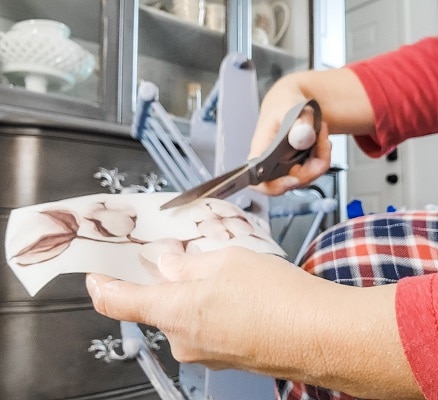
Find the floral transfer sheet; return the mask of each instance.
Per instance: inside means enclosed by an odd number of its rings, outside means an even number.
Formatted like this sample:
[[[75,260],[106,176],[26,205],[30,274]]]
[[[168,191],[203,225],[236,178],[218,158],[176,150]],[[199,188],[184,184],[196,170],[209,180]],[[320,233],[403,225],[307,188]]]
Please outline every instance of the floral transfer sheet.
[[[211,199],[200,199],[185,206],[160,211],[160,206],[178,194],[172,193],[154,193],[150,194],[99,194],[68,199],[16,209],[11,212],[7,227],[5,245],[7,262],[30,295],[34,296],[40,289],[59,274],[79,272],[97,272],[123,280],[145,284],[157,283],[162,279],[156,266],[159,256],[164,252],[194,253],[218,249],[228,246],[243,246],[256,251],[285,256],[284,252],[257,221],[233,204],[223,200]]]

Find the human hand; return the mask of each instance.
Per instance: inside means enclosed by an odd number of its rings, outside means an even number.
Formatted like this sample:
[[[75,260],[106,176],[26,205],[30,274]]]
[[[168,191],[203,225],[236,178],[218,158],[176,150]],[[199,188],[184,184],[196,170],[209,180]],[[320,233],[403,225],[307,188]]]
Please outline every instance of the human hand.
[[[148,286],[119,281],[103,275],[91,274],[87,275],[87,287],[97,311],[112,318],[148,324],[161,329],[168,338],[174,357],[181,362],[198,362],[215,369],[222,368],[241,369],[304,383],[335,389],[359,398],[422,398],[412,375],[399,339],[394,307],[395,285],[387,285],[368,288],[358,288],[337,284],[312,276],[279,257],[255,252],[238,246],[221,250],[197,254],[165,254],[159,263],[160,272],[170,281]]]
[[[251,145],[250,153],[248,158],[258,157],[270,144],[275,137],[285,115],[289,109],[299,103],[308,100],[283,79],[276,83],[267,94],[263,100],[257,125]],[[306,186],[327,171],[330,165],[331,147],[331,143],[328,137],[328,126],[323,121],[320,131],[318,135],[316,144],[312,151],[310,158],[302,164],[297,164],[291,168],[288,175],[268,182],[264,182],[255,187],[260,191],[270,195],[278,195],[295,188]],[[310,130],[314,125],[314,109],[307,105],[293,126],[289,135],[289,140],[292,144],[303,137],[302,133]]]
[[[102,275],[90,274],[87,278],[87,286],[97,311],[115,319],[140,322],[157,327],[165,333],[170,343],[174,357],[181,362],[200,362],[212,368],[237,368],[250,369],[272,374],[277,373],[269,366],[277,351],[286,355],[280,341],[287,339],[295,309],[290,303],[290,285],[310,276],[280,257],[258,253],[242,248],[235,247],[213,252],[191,255],[166,254],[159,264],[160,271],[170,281],[158,285],[144,286],[116,280]],[[298,297],[312,287],[302,282],[297,292]],[[311,319],[315,317],[312,312],[300,317]]]

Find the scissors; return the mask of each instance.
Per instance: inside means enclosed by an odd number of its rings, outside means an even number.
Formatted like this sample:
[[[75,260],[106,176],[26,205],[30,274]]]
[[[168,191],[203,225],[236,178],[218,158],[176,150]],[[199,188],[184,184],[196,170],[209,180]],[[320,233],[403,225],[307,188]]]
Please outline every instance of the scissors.
[[[296,164],[302,164],[310,155],[311,151],[315,144],[308,149],[304,150],[297,150],[290,145],[288,139],[288,135],[293,125],[303,110],[307,106],[311,106],[314,111],[314,128],[317,135],[321,126],[321,111],[318,103],[313,99],[295,106],[288,111],[283,120],[277,135],[272,143],[259,157],[249,160],[245,164],[222,175],[214,178],[183,193],[164,204],[159,208],[163,210],[186,204],[200,198],[211,197],[221,199],[225,198],[250,185],[256,185],[264,181],[269,181],[288,174],[291,167]]]

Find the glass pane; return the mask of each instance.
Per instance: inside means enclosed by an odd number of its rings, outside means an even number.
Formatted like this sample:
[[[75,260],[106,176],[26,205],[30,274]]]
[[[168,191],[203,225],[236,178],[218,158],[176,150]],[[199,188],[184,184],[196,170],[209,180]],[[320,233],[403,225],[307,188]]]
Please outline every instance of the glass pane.
[[[311,0],[278,0],[273,2],[265,0],[252,0],[252,23],[253,57],[257,70],[259,85],[260,97],[262,98],[277,79],[291,71],[310,69],[310,41],[312,25],[310,18]]]
[[[138,78],[153,82],[158,86],[160,94],[160,101],[169,113],[181,117],[189,118],[194,108],[198,107],[209,93],[217,79],[220,64],[225,54],[225,1],[183,0],[177,2],[167,1],[139,0],[138,67]]]
[[[16,87],[40,93],[53,93],[93,102],[101,102],[99,91],[99,60],[101,36],[101,0],[0,0],[0,73],[0,85],[4,87]]]
[[[181,0],[177,2],[169,0],[139,0],[138,69],[138,78],[156,83],[160,91],[160,100],[168,111],[176,116],[185,117],[190,116],[192,99],[200,86],[202,101],[206,97],[217,78],[221,61],[226,54],[227,40],[234,41],[238,38],[226,38],[225,32],[226,0]],[[252,56],[257,72],[260,99],[278,78],[292,71],[309,69],[311,61],[310,57],[311,47],[310,41],[312,26],[311,16],[312,0],[279,0],[274,2],[266,0],[252,0]]]

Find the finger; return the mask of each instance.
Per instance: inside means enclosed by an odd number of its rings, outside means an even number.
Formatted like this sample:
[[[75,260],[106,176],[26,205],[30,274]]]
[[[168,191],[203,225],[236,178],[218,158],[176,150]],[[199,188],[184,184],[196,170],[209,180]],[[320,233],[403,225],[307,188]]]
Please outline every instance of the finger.
[[[163,253],[158,262],[158,268],[165,278],[171,281],[180,281],[187,280],[206,279],[215,275],[221,266],[221,257],[219,252],[204,252],[206,253],[191,254]]]
[[[310,126],[314,126],[314,117],[315,111],[313,107],[309,105],[306,105],[301,112],[299,118],[297,118],[296,123],[306,123],[310,125]]]
[[[315,144],[316,140],[316,134],[315,130],[312,125],[306,122],[298,121],[293,125],[288,134],[288,142],[294,149],[299,150],[306,150],[311,148]]]
[[[288,135],[288,141],[292,147],[298,150],[305,150],[310,148],[316,141],[316,132],[314,126],[315,123],[314,118],[315,111],[313,107],[309,105],[306,105],[301,112],[299,116],[293,125]]]
[[[296,176],[287,176],[281,177],[271,181],[263,182],[256,186],[255,187],[256,190],[266,194],[274,196],[280,195],[290,190],[292,190],[300,186],[300,181]]]
[[[181,310],[188,306],[185,302],[191,298],[189,293],[194,292],[190,282],[186,282],[182,284],[176,283],[166,283],[147,286],[118,280],[99,274],[88,274],[86,278],[86,285],[96,311],[108,317],[118,320],[128,321],[142,323],[160,328],[164,330],[169,329],[172,321],[179,321]]]
[[[331,155],[331,143],[328,137],[328,127],[326,123],[322,123],[320,131],[317,137],[316,145],[315,145],[310,158],[303,164],[297,164],[289,170],[289,175],[270,181],[261,183],[255,187],[260,192],[275,196],[300,187],[304,187],[326,172],[330,165]]]
[[[322,122],[320,131],[319,135],[319,139],[316,146],[317,157],[323,159],[328,160],[329,164],[330,162],[332,147],[332,143],[329,139],[329,130],[328,125],[326,122]]]
[[[144,289],[143,285],[136,284],[118,280],[104,275],[94,274],[87,274],[86,281],[86,286],[94,305],[96,311],[111,318],[128,321],[139,321],[143,318],[144,303],[143,296],[141,296],[142,300],[140,302],[140,292]]]
[[[248,157],[249,159],[260,156],[265,149],[268,148],[277,134],[284,116],[289,108],[284,106],[274,111],[270,109],[269,112],[263,112],[263,108],[258,120],[251,144],[250,152]],[[305,106],[300,115],[295,122],[294,126],[299,126],[303,124],[313,127],[314,123],[314,109],[310,106]]]
[[[326,123],[322,123],[320,132],[318,136],[316,144],[312,150],[310,158],[303,164],[297,164],[292,167],[289,172],[289,175],[293,176],[298,179],[299,183],[296,187],[302,187],[307,185],[327,171],[330,166],[332,144],[328,137],[328,128]]]
[[[298,164],[291,168],[290,174],[294,175],[291,170],[295,167],[303,167],[303,170],[307,172],[306,169],[311,170],[316,174],[320,175],[325,172],[330,165],[331,158],[332,144],[329,138],[329,134],[328,125],[324,122],[322,122],[320,131],[316,139],[316,143],[312,150],[310,158],[302,165]],[[313,163],[320,165],[318,169],[311,168]]]

